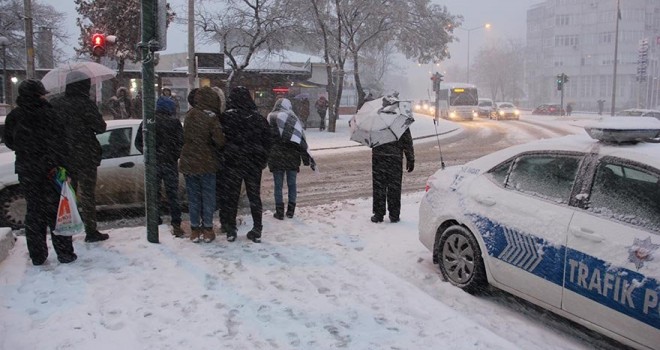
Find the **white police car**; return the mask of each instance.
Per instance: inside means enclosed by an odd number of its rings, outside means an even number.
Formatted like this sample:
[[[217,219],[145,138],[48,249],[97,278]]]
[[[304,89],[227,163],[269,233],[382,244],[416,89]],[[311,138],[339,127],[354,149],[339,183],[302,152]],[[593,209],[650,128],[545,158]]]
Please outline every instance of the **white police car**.
[[[595,140],[586,135],[576,135],[534,142],[505,149],[459,166],[438,171],[428,179],[426,194],[420,204],[419,239],[432,253],[433,259],[449,282],[471,293],[479,292],[489,284],[511,293],[631,346],[642,349],[660,349],[660,142],[660,120],[643,117],[607,117],[584,128]]]

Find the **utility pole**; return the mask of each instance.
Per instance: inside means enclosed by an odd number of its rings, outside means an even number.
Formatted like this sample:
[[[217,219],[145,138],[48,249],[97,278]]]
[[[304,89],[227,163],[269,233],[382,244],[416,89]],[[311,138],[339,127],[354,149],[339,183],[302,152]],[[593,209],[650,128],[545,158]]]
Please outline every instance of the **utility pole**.
[[[154,86],[155,78],[153,41],[156,35],[156,22],[155,13],[157,0],[141,0],[142,28],[142,33],[141,42],[139,45],[142,55],[142,93],[143,127],[145,174],[145,207],[147,222],[147,240],[152,243],[158,243],[158,220],[159,216],[158,199],[157,166],[156,162],[155,133],[155,119],[154,110],[155,90]]]
[[[614,59],[613,78],[612,95],[611,112],[611,116],[615,116],[616,85],[617,75],[618,47],[619,27],[619,23],[621,19],[620,4],[620,0],[617,0],[617,14],[615,30],[615,42]]]
[[[31,0],[24,0],[25,24],[25,31],[26,53],[26,79],[30,79],[35,77],[34,52],[33,34],[32,13],[32,9]]]
[[[188,0],[188,82],[189,92],[196,87],[196,68],[195,45],[194,22],[194,0]]]

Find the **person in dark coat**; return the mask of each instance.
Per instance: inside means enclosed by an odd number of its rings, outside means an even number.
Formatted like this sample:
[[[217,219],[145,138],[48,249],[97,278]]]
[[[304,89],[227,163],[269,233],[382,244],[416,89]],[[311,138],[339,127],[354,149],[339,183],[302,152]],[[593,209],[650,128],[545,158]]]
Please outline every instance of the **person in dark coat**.
[[[298,114],[299,118],[302,123],[303,127],[303,129],[306,129],[310,112],[310,103],[308,98],[303,96],[300,102]]]
[[[262,221],[262,204],[260,196],[262,171],[266,167],[269,153],[273,140],[273,135],[266,119],[258,113],[257,107],[246,87],[240,86],[231,89],[228,99],[226,112],[222,114],[220,119],[226,138],[226,144],[224,150],[224,180],[221,185],[226,187],[222,191],[227,197],[225,202],[220,208],[221,221],[226,227],[227,240],[233,242],[237,237],[236,219],[241,188],[244,181],[253,220],[253,226],[246,237],[256,243],[260,242],[263,228]]]
[[[76,192],[82,217],[85,227],[86,237],[84,241],[91,242],[103,241],[109,238],[108,234],[99,232],[97,228],[96,200],[97,167],[101,164],[102,150],[96,135],[106,131],[107,126],[95,103],[90,98],[91,80],[81,72],[74,71],[67,75],[67,83],[64,96],[56,98],[51,101],[53,106],[66,121],[67,142],[71,158],[69,162],[69,174],[72,180],[72,185]]]
[[[72,242],[72,237],[53,234],[55,227],[61,190],[53,177],[57,166],[67,167],[68,149],[63,141],[65,137],[64,122],[44,96],[48,93],[40,81],[31,78],[20,83],[18,88],[17,107],[7,114],[3,138],[7,147],[15,152],[15,172],[18,176],[19,182],[27,204],[27,211],[25,219],[25,233],[28,251],[33,265],[43,265],[48,258],[47,234],[50,227],[53,246],[60,263],[70,263],[77,259]]]
[[[216,175],[219,166],[217,157],[218,151],[225,145],[225,139],[222,128],[218,120],[220,113],[220,96],[209,87],[202,87],[194,95],[194,107],[187,113],[184,124],[184,142],[180,158],[180,170],[184,175],[188,200],[191,229],[190,239],[197,244],[201,240],[207,243],[212,242],[216,237],[213,227],[213,216],[216,209]]]
[[[162,96],[157,99],[155,114],[155,133],[156,149],[157,171],[157,180],[159,191],[158,198],[161,198],[160,193],[160,187],[161,181],[164,187],[170,212],[172,229],[172,234],[176,237],[183,237],[184,233],[181,227],[181,210],[178,196],[179,180],[178,162],[183,144],[183,128],[176,114],[176,103],[169,97]],[[135,141],[136,148],[143,153],[143,123],[141,123],[138,129]]]
[[[320,132],[321,131],[325,130],[325,119],[328,106],[328,101],[325,96],[320,96],[318,100],[316,101],[315,106],[316,110],[319,115],[321,120],[319,128]]]
[[[297,117],[293,112],[290,100],[283,98],[276,100],[273,110],[268,116],[268,122],[274,135],[274,143],[269,153],[268,164],[269,170],[273,173],[274,185],[274,195],[276,210],[273,216],[282,221],[284,217],[283,186],[286,177],[288,191],[288,202],[286,216],[291,219],[295,212],[297,192],[296,180],[300,167],[301,162],[307,166],[315,167],[314,161],[308,152],[308,146],[302,129],[302,125]]]
[[[406,161],[406,170],[411,173],[414,168],[414,152],[412,136],[409,127],[397,141],[384,144],[372,148],[372,171],[373,193],[373,215],[370,220],[375,223],[382,222],[387,209],[389,212],[389,218],[392,223],[399,222],[400,218],[402,177],[403,171],[402,166],[403,156],[405,153]],[[398,99],[387,95],[383,100],[383,108],[379,109],[379,113],[399,113],[398,104]]]

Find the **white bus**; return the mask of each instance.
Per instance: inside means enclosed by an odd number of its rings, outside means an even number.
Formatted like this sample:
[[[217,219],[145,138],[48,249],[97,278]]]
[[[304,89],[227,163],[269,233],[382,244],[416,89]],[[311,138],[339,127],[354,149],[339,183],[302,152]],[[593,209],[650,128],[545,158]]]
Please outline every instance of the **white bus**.
[[[461,83],[441,83],[439,93],[439,114],[440,118],[452,120],[472,120],[478,116],[478,93],[476,85]]]

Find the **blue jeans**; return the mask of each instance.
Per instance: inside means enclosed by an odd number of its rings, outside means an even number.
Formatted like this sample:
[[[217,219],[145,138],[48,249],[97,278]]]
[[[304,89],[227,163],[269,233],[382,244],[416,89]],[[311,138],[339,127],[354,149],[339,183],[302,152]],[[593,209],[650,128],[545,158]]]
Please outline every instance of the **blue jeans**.
[[[296,184],[297,170],[287,170],[285,171],[273,171],[274,185],[274,197],[276,203],[283,203],[283,187],[284,177],[286,173],[286,179],[288,190],[288,203],[296,203],[297,189]]]
[[[201,174],[184,175],[188,199],[190,222],[192,228],[202,227],[209,228],[213,228],[213,216],[216,205],[216,195],[215,191],[216,185],[216,173]]]
[[[178,164],[174,163],[168,164],[158,164],[157,174],[158,180],[163,182],[170,211],[171,219],[171,224],[181,224],[181,211],[178,196],[179,181]]]

